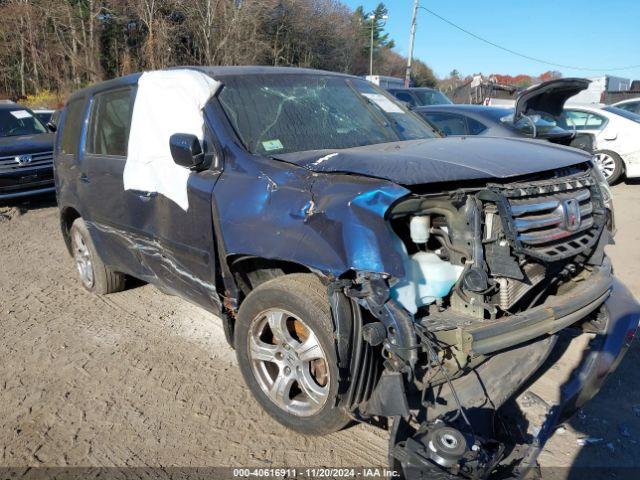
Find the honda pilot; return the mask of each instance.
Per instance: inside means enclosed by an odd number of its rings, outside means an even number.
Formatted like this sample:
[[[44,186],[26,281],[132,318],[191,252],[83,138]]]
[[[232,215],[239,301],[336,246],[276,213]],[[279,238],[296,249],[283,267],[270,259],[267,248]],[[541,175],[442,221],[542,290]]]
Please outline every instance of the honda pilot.
[[[247,386],[263,408],[281,424],[304,434],[329,434],[356,420],[390,429],[390,466],[408,478],[450,475],[483,479],[500,466],[530,468],[555,426],[595,394],[624,353],[636,331],[640,310],[628,290],[613,277],[611,263],[604,251],[615,233],[612,193],[588,153],[567,147],[517,138],[443,137],[387,93],[362,79],[344,74],[295,68],[217,67],[185,68],[136,74],[94,85],[72,94],[62,113],[55,146],[55,178],[62,234],[85,289],[100,295],[124,290],[127,276],[141,279],[219,315]],[[502,409],[532,375],[539,374],[563,330],[594,337],[570,383],[562,387],[562,402],[552,407],[542,423],[531,423],[534,436],[519,435]]]

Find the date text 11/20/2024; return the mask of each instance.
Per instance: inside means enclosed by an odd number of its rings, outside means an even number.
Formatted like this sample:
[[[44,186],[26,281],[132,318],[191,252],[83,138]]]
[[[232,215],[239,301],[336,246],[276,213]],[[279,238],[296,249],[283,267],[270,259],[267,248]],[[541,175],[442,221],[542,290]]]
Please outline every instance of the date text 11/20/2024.
[[[338,478],[366,478],[370,479],[385,478],[395,478],[399,477],[399,473],[393,469],[371,467],[367,468],[339,468],[316,467],[312,468],[239,468],[233,470],[233,478],[240,478],[256,477],[267,478]]]

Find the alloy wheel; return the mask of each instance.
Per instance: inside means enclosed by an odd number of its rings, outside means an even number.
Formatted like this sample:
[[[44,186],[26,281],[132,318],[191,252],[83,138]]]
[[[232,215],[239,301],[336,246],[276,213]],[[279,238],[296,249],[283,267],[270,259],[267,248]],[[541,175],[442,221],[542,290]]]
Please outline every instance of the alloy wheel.
[[[609,155],[605,153],[595,153],[595,159],[596,163],[602,172],[604,176],[607,180],[612,176],[616,168],[616,164],[614,158]]]
[[[253,320],[248,339],[248,351],[254,376],[266,396],[280,408],[290,414],[303,417],[313,415],[322,409],[329,396],[330,378],[327,358],[314,332],[298,317],[284,310],[275,308],[264,311]]]
[[[72,237],[73,256],[82,282],[89,289],[93,287],[94,283],[94,274],[90,251],[83,237],[79,231],[75,230]]]

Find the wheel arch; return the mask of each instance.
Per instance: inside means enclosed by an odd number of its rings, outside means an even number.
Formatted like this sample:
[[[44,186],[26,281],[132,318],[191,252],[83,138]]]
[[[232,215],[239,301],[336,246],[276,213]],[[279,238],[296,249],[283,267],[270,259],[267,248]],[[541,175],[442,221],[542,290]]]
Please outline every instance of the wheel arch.
[[[227,263],[236,283],[239,291],[244,297],[259,285],[271,279],[276,277],[293,273],[316,273],[321,279],[324,277],[307,266],[296,262],[285,260],[248,255],[232,255],[227,258]]]
[[[223,325],[227,341],[232,348],[234,347],[235,312],[247,295],[258,286],[274,278],[294,273],[314,273],[326,284],[326,279],[318,272],[313,271],[308,266],[291,261],[243,254],[227,255],[225,260],[238,294],[237,306],[228,309],[223,317]]]
[[[81,216],[77,209],[71,206],[66,206],[60,208],[60,224],[63,237],[67,250],[71,255],[71,245],[70,230],[73,223],[77,218],[81,218]]]

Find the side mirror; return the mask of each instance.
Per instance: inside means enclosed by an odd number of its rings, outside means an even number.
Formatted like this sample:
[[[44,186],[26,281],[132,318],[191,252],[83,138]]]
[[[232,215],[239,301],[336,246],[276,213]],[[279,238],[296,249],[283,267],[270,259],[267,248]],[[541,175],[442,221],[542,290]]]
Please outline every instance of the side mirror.
[[[48,122],[46,125],[50,132],[55,133],[57,130],[57,126],[53,123],[52,122]]]
[[[170,136],[170,149],[173,160],[176,164],[191,170],[198,170],[204,165],[204,155],[200,141],[195,135],[191,134],[177,133]]]

